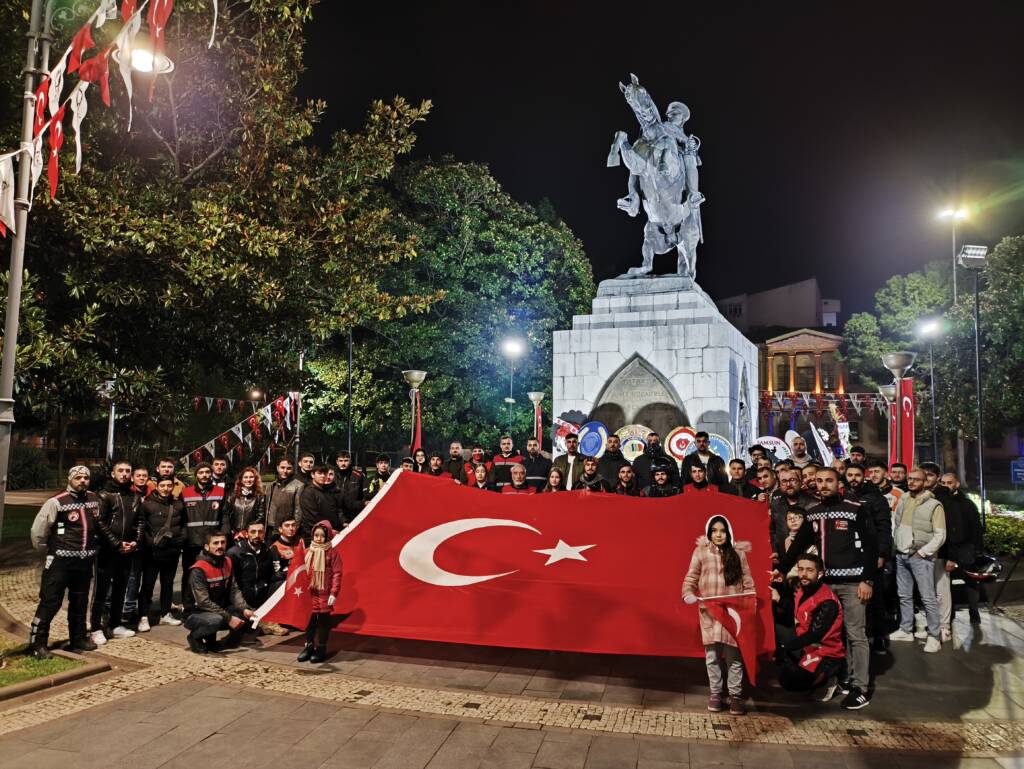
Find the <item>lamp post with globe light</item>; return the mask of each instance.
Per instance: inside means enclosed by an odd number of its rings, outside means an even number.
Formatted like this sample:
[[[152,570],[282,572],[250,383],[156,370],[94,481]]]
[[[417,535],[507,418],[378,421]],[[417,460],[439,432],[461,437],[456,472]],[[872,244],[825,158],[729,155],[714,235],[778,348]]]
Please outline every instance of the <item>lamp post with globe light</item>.
[[[513,394],[515,361],[522,355],[525,350],[525,346],[522,340],[514,337],[510,337],[503,340],[501,347],[502,352],[509,361],[510,365],[510,381],[509,396],[504,400],[508,404],[509,412],[509,435],[512,431],[513,409],[515,401]]]
[[[964,245],[958,257],[959,265],[974,273],[974,319],[975,375],[977,402],[977,465],[982,525],[983,531],[986,527],[986,492],[984,482],[983,396],[980,363],[980,276],[986,265],[988,246]]]
[[[15,187],[13,240],[11,246],[4,335],[5,344],[0,355],[0,531],[2,533],[11,441],[14,421],[14,380],[27,229],[32,190],[32,163],[21,160]],[[50,46],[54,38],[54,27],[81,20],[82,16],[95,10],[95,3],[59,3],[52,0],[32,0],[28,16],[27,51],[23,70],[21,146],[31,148],[34,140],[35,96],[39,76],[50,71]],[[134,56],[131,65],[139,71],[154,74],[166,73],[173,69],[173,63],[165,57],[154,57],[152,53],[147,63],[141,55],[137,66]]]

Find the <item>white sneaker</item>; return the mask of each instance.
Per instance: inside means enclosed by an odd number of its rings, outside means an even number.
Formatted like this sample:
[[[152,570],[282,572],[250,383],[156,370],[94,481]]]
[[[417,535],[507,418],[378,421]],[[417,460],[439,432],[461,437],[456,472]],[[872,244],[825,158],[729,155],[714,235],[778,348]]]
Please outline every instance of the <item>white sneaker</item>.
[[[940,640],[944,643],[952,641],[952,633],[950,629],[945,629],[945,628],[940,631]]]
[[[142,617],[138,623],[137,629],[139,633],[145,632],[149,632],[151,628],[148,617]]]
[[[914,638],[922,640],[929,638],[929,635],[927,629],[922,629],[914,631]]]
[[[134,636],[135,632],[123,626],[118,626],[112,630],[112,637],[116,639],[130,638]]]
[[[914,634],[900,629],[899,629],[889,634],[889,641],[914,641]]]
[[[174,617],[172,614],[168,613],[161,617],[159,621],[159,625],[178,626],[182,625],[182,621]]]
[[[929,637],[924,646],[924,652],[931,653],[935,653],[941,651],[941,644],[938,638],[933,637]]]
[[[107,643],[107,638],[102,630],[95,630],[90,635],[91,640],[98,646],[101,646]]]

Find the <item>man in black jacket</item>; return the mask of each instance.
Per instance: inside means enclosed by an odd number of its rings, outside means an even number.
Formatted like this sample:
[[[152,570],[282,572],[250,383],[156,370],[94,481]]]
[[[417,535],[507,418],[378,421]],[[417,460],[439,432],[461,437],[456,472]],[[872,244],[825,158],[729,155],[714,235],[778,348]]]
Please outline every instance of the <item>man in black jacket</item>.
[[[552,465],[552,461],[542,455],[540,442],[535,438],[528,438],[526,446],[527,452],[523,459],[522,463],[527,472],[527,484],[533,487],[539,492],[543,489],[547,482],[548,474]]]
[[[613,433],[608,436],[606,450],[599,460],[598,467],[598,474],[613,484],[618,476],[619,469],[624,465],[630,464],[621,451],[619,437]]]
[[[245,620],[253,616],[253,610],[247,604],[234,578],[232,561],[226,556],[227,534],[211,530],[206,536],[206,544],[188,572],[188,588],[193,597],[194,610],[185,621],[185,625],[191,632],[186,636],[190,650],[199,655],[222,648],[216,644],[216,633],[222,629],[228,629],[229,633],[223,648],[236,646],[244,632]]]
[[[800,554],[812,545],[816,546],[824,564],[824,579],[841,602],[847,639],[847,666],[851,676],[843,703],[845,709],[860,709],[868,704],[870,648],[866,633],[866,606],[872,595],[878,555],[875,525],[868,513],[860,504],[841,498],[839,473],[834,468],[821,468],[816,479],[821,501],[809,509],[803,526],[797,533],[789,550],[781,555],[779,567],[773,576],[777,582],[791,569]]]
[[[613,493],[625,496],[630,496],[635,497],[641,495],[641,491],[638,487],[633,469],[631,465],[627,464],[620,467],[618,473],[617,482],[613,489]]]
[[[347,450],[341,450],[336,453],[335,485],[337,489],[341,507],[339,514],[348,522],[352,521],[362,510],[364,506],[364,493],[365,477],[361,470],[353,466],[351,455]]]
[[[729,481],[721,487],[723,492],[735,495],[745,499],[753,498],[759,491],[757,487],[747,479],[746,468],[745,462],[737,457],[729,461],[728,467]]]
[[[778,475],[779,492],[768,501],[771,514],[770,525],[770,541],[777,552],[778,543],[787,536],[787,515],[790,508],[799,507],[805,511],[817,503],[817,500],[804,493],[801,488],[801,472],[795,469],[782,470]]]
[[[583,463],[584,471],[578,480],[578,484],[576,488],[593,492],[610,492],[612,488],[608,481],[598,473],[598,461],[595,457],[584,457]]]
[[[710,435],[704,431],[696,432],[695,439],[696,451],[689,454],[684,458],[681,474],[682,481],[684,485],[691,482],[689,468],[698,463],[704,466],[707,482],[719,488],[728,481],[724,460],[716,454],[710,450]]]
[[[463,448],[460,441],[452,441],[450,445],[450,450],[449,457],[445,462],[443,466],[444,470],[449,473],[456,483],[465,483],[465,478]]]
[[[311,473],[311,483],[305,487],[300,496],[300,515],[299,519],[300,533],[304,541],[308,542],[312,534],[312,530],[316,523],[323,520],[327,520],[335,531],[341,530],[342,526],[334,498],[325,489],[329,467],[323,464],[313,466]]]
[[[96,582],[90,614],[91,640],[98,645],[105,644],[108,637],[127,638],[136,634],[121,623],[126,592],[134,563],[134,557],[142,537],[141,495],[132,487],[132,464],[125,460],[118,460],[112,466],[111,473],[102,490],[98,493],[100,518],[119,543],[117,547],[101,547],[96,560]],[[108,599],[110,608],[104,623],[104,608]]]
[[[652,498],[661,498],[674,496],[680,493],[679,487],[670,481],[671,474],[669,466],[663,463],[655,464],[652,472],[653,482],[643,490],[641,496]]]
[[[952,473],[946,473],[940,477],[940,483],[948,490],[952,501],[949,507],[943,507],[946,511],[947,537],[946,544],[947,550],[946,571],[951,574],[958,573],[962,575],[965,568],[970,568],[983,553],[983,530],[978,509],[974,503],[963,491],[956,475]],[[980,624],[979,602],[981,590],[981,586],[969,577],[964,576],[963,580],[969,608],[969,616],[971,624]]]
[[[67,489],[44,503],[34,520],[31,529],[31,543],[36,550],[46,550],[46,556],[40,588],[39,604],[31,624],[29,645],[34,657],[47,660],[53,656],[48,647],[49,626],[60,608],[66,592],[68,597],[68,623],[70,638],[69,648],[73,651],[92,651],[98,647],[87,636],[86,625],[89,591],[96,554],[102,544],[117,549],[121,541],[111,533],[99,515],[99,500],[96,494],[88,490],[90,474],[88,467],[77,465],[69,471]]]
[[[285,577],[275,566],[275,553],[265,542],[265,525],[260,521],[255,521],[250,523],[246,531],[246,538],[237,540],[227,552],[227,556],[232,562],[232,572],[246,602],[250,607],[259,607],[271,596]],[[284,635],[288,632],[278,624],[265,622],[261,624],[262,630],[273,635]]]
[[[663,465],[668,473],[668,481],[671,486],[678,486],[680,477],[678,465],[674,459],[666,454],[660,443],[660,436],[652,430],[645,438],[645,451],[633,461],[633,467],[639,487],[645,489],[653,483],[653,465]]]

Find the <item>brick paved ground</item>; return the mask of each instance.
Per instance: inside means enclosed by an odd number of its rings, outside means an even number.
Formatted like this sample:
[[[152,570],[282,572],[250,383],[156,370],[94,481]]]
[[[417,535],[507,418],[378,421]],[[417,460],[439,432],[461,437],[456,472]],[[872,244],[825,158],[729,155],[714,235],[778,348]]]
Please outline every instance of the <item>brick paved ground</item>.
[[[1007,766],[1016,752],[1024,753],[1024,723],[1018,720],[1024,695],[1024,634],[1017,625],[993,618],[980,636],[968,639],[971,650],[947,651],[945,663],[918,668],[919,688],[903,692],[893,686],[867,710],[853,716],[835,707],[768,699],[763,711],[741,719],[704,712],[700,678],[663,660],[636,662],[646,670],[615,669],[613,661],[576,655],[575,668],[543,660],[550,655],[435,645],[412,647],[385,640],[336,636],[334,644],[343,648],[328,665],[296,669],[294,640],[225,655],[197,656],[184,651],[179,632],[165,628],[103,647],[108,658],[143,666],[27,704],[11,703],[0,715],[0,763],[30,769],[73,761],[69,766],[183,766],[231,747],[232,763],[253,767],[283,760],[280,752],[266,748],[287,722],[286,744],[299,743],[301,766],[500,767],[673,767],[694,765],[847,766]],[[18,621],[27,622],[36,606],[37,570],[31,566],[0,571],[0,602]],[[655,687],[658,665],[666,672],[687,674],[689,687]],[[896,717],[879,718],[883,698]],[[257,747],[247,750],[244,736],[258,737]]]

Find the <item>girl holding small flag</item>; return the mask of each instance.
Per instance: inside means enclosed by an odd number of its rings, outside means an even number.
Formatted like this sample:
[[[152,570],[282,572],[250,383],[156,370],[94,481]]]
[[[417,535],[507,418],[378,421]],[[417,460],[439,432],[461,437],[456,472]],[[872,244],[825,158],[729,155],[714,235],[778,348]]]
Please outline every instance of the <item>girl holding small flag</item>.
[[[725,516],[717,515],[710,518],[706,527],[706,535],[698,538],[683,585],[683,600],[688,604],[754,591],[754,585],[744,550],[749,548],[749,543],[733,543],[731,526]],[[707,708],[714,713],[723,709],[723,686],[722,663],[724,658],[731,715],[744,715],[745,709],[742,691],[744,668],[737,642],[733,634],[708,612],[703,605],[699,608],[701,631],[710,688],[710,695]]]
[[[305,565],[309,581],[309,588],[312,601],[312,613],[306,629],[306,645],[296,659],[300,662],[324,663],[327,656],[327,640],[331,625],[331,612],[341,588],[342,576],[342,562],[339,553],[332,547],[333,529],[328,521],[322,520],[313,526],[310,547],[305,554]]]

